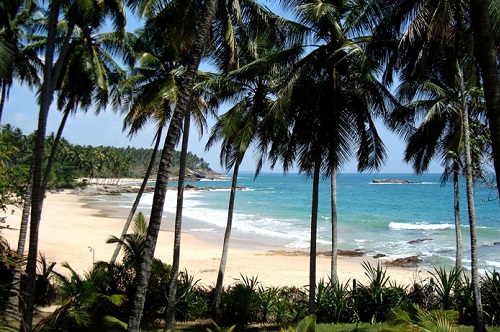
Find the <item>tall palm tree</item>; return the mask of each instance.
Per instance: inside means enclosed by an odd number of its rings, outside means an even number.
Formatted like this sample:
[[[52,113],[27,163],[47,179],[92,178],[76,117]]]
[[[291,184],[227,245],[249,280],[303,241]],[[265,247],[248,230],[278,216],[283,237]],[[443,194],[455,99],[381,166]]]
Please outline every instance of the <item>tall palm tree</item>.
[[[306,45],[309,51],[290,71],[289,76],[284,78],[282,88],[278,93],[278,109],[289,109],[285,116],[289,121],[290,132],[285,141],[277,141],[284,146],[274,148],[273,163],[282,160],[286,171],[296,161],[300,172],[312,176],[313,180],[311,223],[309,303],[309,311],[314,314],[315,308],[316,230],[319,179],[321,175],[335,177],[338,170],[351,156],[355,148],[359,171],[377,169],[383,163],[385,156],[384,146],[375,127],[374,118],[385,113],[389,104],[393,107],[398,106],[391,94],[375,79],[376,68],[362,48],[363,40],[358,34],[363,28],[357,25],[365,19],[360,13],[368,13],[370,8],[361,3],[324,1],[292,1],[288,4],[297,8],[298,20],[309,28],[312,45]],[[336,212],[335,195],[332,194],[332,214]],[[332,253],[336,252],[336,239],[332,237]],[[336,225],[332,224],[332,235],[335,236]],[[331,189],[337,188],[333,178]],[[332,215],[332,222],[336,222],[336,216]],[[333,267],[336,258],[331,259]],[[337,277],[332,275],[333,281]]]
[[[57,0],[49,3],[47,10],[46,41],[44,49],[45,53],[45,60],[43,70],[43,81],[39,93],[39,104],[40,108],[34,147],[31,212],[29,248],[26,272],[28,276],[25,301],[24,322],[27,330],[31,330],[33,315],[33,297],[35,288],[36,270],[36,265],[38,253],[38,232],[43,204],[42,179],[42,169],[48,113],[53,100],[53,95],[60,77],[63,65],[66,60],[67,51],[76,26],[82,27],[89,23],[85,14],[95,11],[99,12],[100,22],[104,22],[110,13],[114,13],[110,18],[117,27],[124,26],[125,16],[123,6],[119,0],[112,0],[101,2],[98,7],[85,1],[68,4]],[[67,22],[66,29],[59,33],[58,28],[60,14],[64,14]]]
[[[478,82],[471,47],[473,35],[469,13],[471,9],[468,2],[443,0],[434,2],[419,1],[411,3],[407,7],[387,6],[389,10],[379,23],[375,31],[374,53],[388,64],[388,69],[385,76],[387,82],[391,82],[393,73],[397,73],[400,79],[409,86],[414,85],[407,91],[413,91],[404,97],[412,98],[412,94],[421,83],[431,89],[431,83],[435,85],[432,93],[437,94],[437,82],[447,87],[450,96],[460,101],[455,106],[456,121],[454,127],[456,132],[463,135],[463,140],[459,139],[453,144],[455,155],[459,153],[459,143],[469,144],[466,138],[467,126],[461,122],[469,120],[468,112],[467,91]],[[484,331],[484,326],[481,307],[479,291],[479,281],[477,269],[477,258],[472,257],[471,269],[476,309],[476,317],[475,330]],[[389,119],[390,126],[403,135],[408,132],[409,117],[404,116],[400,117],[396,116]],[[434,154],[437,144],[433,143],[424,147],[417,162],[429,162],[426,157]],[[433,124],[439,123],[438,127],[425,131],[426,135],[440,135],[445,128],[446,121],[438,120]],[[471,233],[471,245],[476,246],[476,235]],[[383,42],[388,40],[387,48],[380,48]],[[471,255],[477,255],[476,248],[471,248]],[[464,78],[463,71],[471,73]],[[475,223],[474,218],[470,217],[469,222]],[[449,149],[450,143],[445,143]],[[438,107],[444,106],[438,103]]]
[[[498,191],[500,200],[500,97],[500,69],[498,65],[498,45],[495,44],[495,38],[497,43],[500,35],[500,31],[493,29],[493,21],[500,22],[499,16],[492,18],[491,13],[498,13],[499,1],[473,0],[470,3],[470,8],[472,27],[474,34],[474,45],[476,57],[481,70],[482,81],[484,86],[484,91],[492,143],[494,164]]]
[[[174,149],[180,134],[180,128],[183,119],[186,114],[191,97],[191,92],[194,85],[195,78],[204,49],[207,40],[209,36],[209,31],[214,18],[217,5],[216,0],[206,0],[202,13],[201,21],[198,27],[198,32],[191,49],[191,56],[188,60],[187,67],[182,83],[179,90],[179,96],[171,119],[164,146],[162,150],[153,199],[153,203],[143,259],[137,276],[135,294],[132,303],[132,307],[128,325],[128,331],[139,331],[141,318],[147,289],[149,276],[151,272],[151,265],[160,227],[167,186],[168,178],[171,172],[171,166]]]

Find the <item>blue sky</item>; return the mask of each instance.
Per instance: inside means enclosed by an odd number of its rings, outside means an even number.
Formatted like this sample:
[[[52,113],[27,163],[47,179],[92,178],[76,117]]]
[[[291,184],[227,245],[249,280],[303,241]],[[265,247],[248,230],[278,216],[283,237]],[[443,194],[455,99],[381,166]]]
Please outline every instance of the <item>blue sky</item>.
[[[128,146],[148,148],[152,146],[155,129],[153,125],[148,126],[131,140],[122,130],[123,116],[108,109],[97,116],[91,111],[85,114],[80,112],[75,116],[68,119],[63,135],[72,144],[88,145],[99,146],[97,145],[124,147]],[[35,97],[35,92],[15,84],[11,89],[9,98],[6,103],[2,118],[2,123],[8,123],[21,129],[23,133],[28,134],[35,130],[37,125],[38,107]],[[398,137],[391,133],[380,124],[379,132],[387,149],[388,158],[386,164],[381,168],[380,173],[412,173],[411,167],[402,161],[404,149],[404,145]],[[222,171],[219,160],[220,150],[215,147],[209,152],[204,151],[211,125],[215,123],[215,119],[209,119],[209,128],[201,139],[194,127],[190,134],[190,140],[189,151],[203,158],[209,163],[211,168],[217,171]],[[61,118],[61,113],[53,106],[49,114],[47,133],[56,132]],[[252,154],[249,150],[240,168],[243,171],[254,171],[256,166]],[[128,21],[128,29],[132,31],[139,27],[140,22],[129,14]],[[342,168],[342,172],[356,172],[356,162],[354,159]],[[442,169],[439,164],[434,162],[428,170],[432,173],[441,173]],[[271,1],[264,1],[271,9],[276,10],[277,6]],[[261,171],[266,172],[271,170],[268,165]],[[282,172],[281,167],[276,167],[274,172]],[[218,113],[223,114],[224,109],[220,109]]]

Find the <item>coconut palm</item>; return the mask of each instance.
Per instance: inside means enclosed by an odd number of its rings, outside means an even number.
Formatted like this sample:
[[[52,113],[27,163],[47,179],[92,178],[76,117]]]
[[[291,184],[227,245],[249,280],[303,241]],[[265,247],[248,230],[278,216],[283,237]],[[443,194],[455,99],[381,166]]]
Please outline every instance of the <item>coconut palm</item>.
[[[264,8],[255,7],[253,9],[262,17],[267,16],[267,27],[263,29],[258,27],[258,21],[256,25],[248,24],[246,28],[239,27],[237,37],[239,49],[234,53],[238,53],[238,63],[233,65],[237,68],[224,75],[215,83],[218,99],[222,102],[235,103],[230,109],[220,116],[213,128],[206,146],[206,151],[222,140],[220,158],[221,165],[228,170],[233,170],[227,220],[219,269],[212,305],[212,314],[216,314],[218,309],[223,286],[225,268],[227,260],[237,186],[237,181],[240,165],[248,148],[252,145],[259,147],[256,153],[257,158],[256,173],[257,177],[266,157],[268,144],[273,132],[264,128],[263,121],[272,103],[271,97],[274,74],[279,66],[285,66],[288,59],[292,56],[293,52],[288,52],[284,57],[281,52],[285,46],[291,46],[290,41],[281,36],[295,36],[294,26],[284,19],[273,15]],[[231,58],[226,61],[220,61],[221,71],[231,67]]]
[[[265,86],[265,82],[256,80],[255,88],[249,90],[248,94],[240,100],[224,114],[219,117],[219,119],[212,129],[211,135],[207,143],[206,150],[215,145],[218,141],[222,140],[220,159],[222,165],[228,170],[233,169],[226,228],[224,237],[221,260],[215,289],[212,307],[212,312],[215,314],[218,308],[222,291],[225,268],[227,260],[232,223],[239,168],[247,150],[255,139],[259,129],[260,121],[263,117],[265,111],[271,101],[268,95],[270,90]],[[238,91],[238,95],[243,95],[246,91],[244,89]]]
[[[498,1],[474,0],[470,2],[470,9],[472,28],[474,32],[474,45],[477,61],[481,70],[482,81],[484,86],[484,91],[486,102],[486,106],[491,136],[498,194],[500,200],[500,93],[500,79],[498,63],[498,37],[500,36],[499,25],[500,19],[498,9],[500,5]],[[497,15],[491,15],[492,12]]]
[[[386,81],[391,82],[393,73],[397,73],[400,80],[407,86],[403,99],[412,100],[419,85],[426,86],[428,90],[424,93],[439,95],[439,90],[445,86],[449,96],[455,98],[455,112],[456,116],[453,130],[463,136],[463,140],[459,138],[444,144],[445,148],[453,148],[457,159],[461,142],[465,150],[470,143],[465,122],[469,121],[468,91],[478,82],[471,48],[472,38],[468,2],[443,0],[434,2],[413,2],[406,7],[388,6],[389,10],[376,28],[374,35],[374,54],[387,63]],[[484,331],[484,322],[482,314],[479,291],[479,281],[477,273],[477,258],[476,235],[471,233],[471,259],[472,282],[475,282],[476,318],[475,330]],[[411,131],[412,116],[410,112],[400,116],[391,117],[388,122],[392,128],[403,135]],[[413,148],[413,153],[418,156],[415,161],[425,168],[425,164],[441,144],[435,141],[420,150]],[[447,124],[445,118],[428,121],[437,127],[427,127],[424,132],[417,133],[420,137],[431,135],[435,139],[445,131]],[[446,104],[442,99],[434,110],[445,109]],[[388,41],[385,48],[380,48],[382,41]],[[469,212],[469,223],[476,222]],[[464,71],[471,75],[464,76]],[[440,113],[434,111],[431,115]],[[468,193],[473,188],[467,188]],[[471,226],[471,231],[476,228]],[[469,167],[466,161],[466,169]]]
[[[46,40],[44,44],[45,58],[43,70],[43,81],[39,93],[39,102],[40,108],[34,149],[31,203],[31,214],[29,248],[27,266],[27,272],[28,278],[25,303],[24,322],[27,330],[31,330],[33,314],[33,296],[35,288],[36,270],[36,263],[38,252],[38,231],[43,203],[42,180],[42,169],[48,113],[53,100],[53,94],[57,86],[74,30],[76,26],[83,27],[87,25],[89,17],[86,13],[99,12],[98,21],[102,23],[112,13],[110,17],[113,23],[118,27],[123,26],[125,18],[123,7],[120,1],[110,0],[102,2],[97,6],[84,1],[69,4],[59,1],[50,2],[47,9]],[[58,24],[60,20],[60,15],[65,15],[65,28],[62,32],[58,31]]]
[[[355,148],[359,171],[377,169],[382,163],[385,157],[385,150],[375,126],[374,118],[384,114],[389,103],[393,107],[397,107],[397,103],[387,90],[376,80],[375,75],[377,69],[362,49],[362,38],[353,38],[363,27],[357,25],[365,19],[360,13],[369,12],[369,8],[357,2],[357,8],[354,2],[308,1],[292,1],[290,5],[296,6],[299,21],[310,28],[310,37],[314,44],[307,46],[310,52],[302,58],[284,79],[283,88],[277,93],[278,97],[277,110],[289,109],[286,115],[290,129],[289,135],[285,135],[285,140],[278,140],[279,147],[274,148],[273,163],[281,160],[286,172],[296,160],[299,171],[313,177],[311,221],[309,295],[309,311],[314,314],[315,306],[316,234],[319,182],[320,176],[333,176],[332,189],[335,189],[335,177],[338,170],[351,156]],[[335,253],[336,239],[332,238],[332,252]],[[332,201],[332,213],[335,213],[336,202]],[[336,217],[332,215],[332,221],[336,222]],[[337,229],[334,223],[332,230]]]
[[[151,272],[151,265],[160,227],[167,186],[168,178],[171,173],[171,165],[175,146],[179,137],[183,119],[186,114],[191,98],[191,92],[194,85],[196,75],[206,42],[208,38],[211,24],[215,14],[217,4],[215,0],[210,0],[205,2],[203,9],[200,23],[198,26],[198,32],[191,48],[191,57],[188,59],[186,72],[179,90],[179,96],[170,123],[162,153],[158,170],[148,231],[145,248],[143,255],[143,259],[137,276],[135,293],[132,303],[132,307],[128,325],[128,331],[139,331],[141,318],[147,289],[149,276]]]

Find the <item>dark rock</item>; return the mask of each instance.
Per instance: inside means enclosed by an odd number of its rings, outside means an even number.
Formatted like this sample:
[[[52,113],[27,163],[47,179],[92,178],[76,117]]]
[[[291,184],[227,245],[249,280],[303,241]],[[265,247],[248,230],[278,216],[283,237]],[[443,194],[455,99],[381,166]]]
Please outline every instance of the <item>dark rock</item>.
[[[372,182],[375,183],[379,183],[398,184],[418,184],[422,182],[416,182],[407,180],[397,179],[373,179]]]
[[[421,243],[425,241],[431,241],[434,239],[430,238],[422,238],[424,239],[419,239],[408,241],[408,244],[417,244]]]
[[[418,266],[418,264],[422,262],[422,258],[421,260],[418,256],[408,256],[410,257],[399,258],[392,261],[388,261],[384,264],[388,266],[399,267],[413,267]]]
[[[374,259],[382,258],[387,256],[386,254],[382,254],[380,253],[373,256]]]

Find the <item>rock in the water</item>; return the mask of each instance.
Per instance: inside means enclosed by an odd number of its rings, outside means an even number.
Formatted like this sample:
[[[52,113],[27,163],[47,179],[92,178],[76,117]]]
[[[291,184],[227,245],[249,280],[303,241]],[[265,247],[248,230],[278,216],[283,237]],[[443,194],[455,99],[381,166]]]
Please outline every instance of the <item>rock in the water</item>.
[[[419,239],[408,241],[408,244],[417,244],[421,243],[425,241],[431,241],[434,239],[430,238],[421,238],[423,239]]]
[[[399,258],[392,261],[388,261],[384,263],[388,266],[401,267],[411,267],[418,266],[418,264],[422,262],[422,258],[421,260],[418,256],[408,256],[410,257]]]

